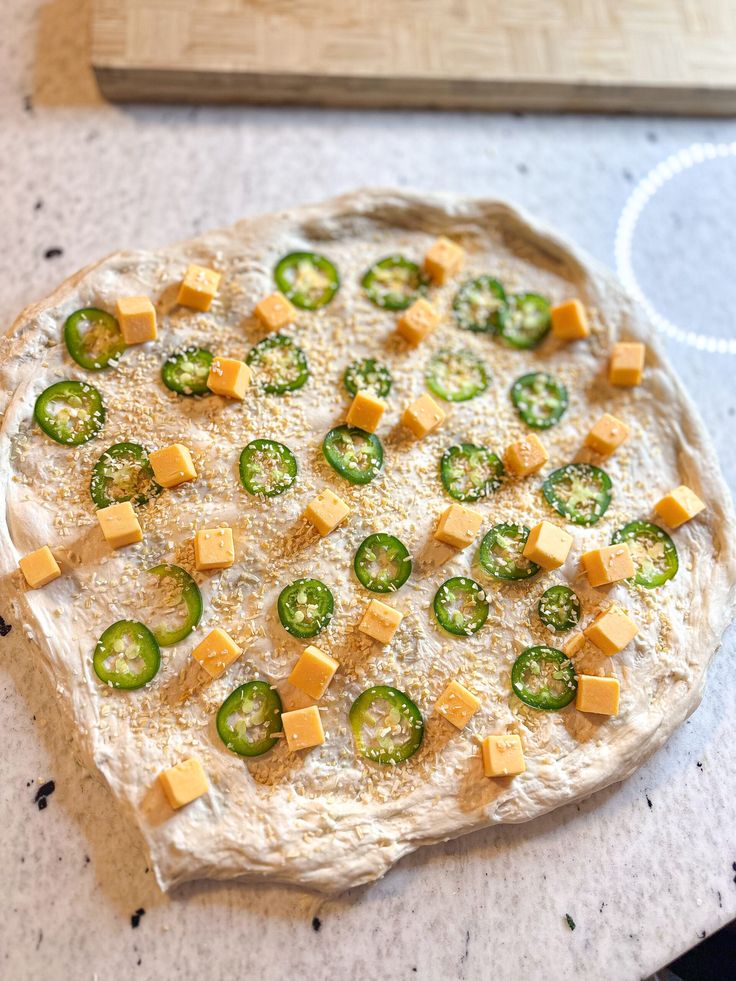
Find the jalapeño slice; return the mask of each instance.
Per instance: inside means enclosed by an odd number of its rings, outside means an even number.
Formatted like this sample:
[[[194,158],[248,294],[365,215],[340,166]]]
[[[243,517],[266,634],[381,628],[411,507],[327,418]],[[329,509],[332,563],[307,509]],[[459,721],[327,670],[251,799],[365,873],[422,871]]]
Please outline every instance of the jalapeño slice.
[[[660,527],[650,522],[637,520],[627,524],[613,534],[611,544],[626,543],[630,550],[635,569],[634,582],[647,588],[654,588],[663,584],[676,575],[679,565],[677,550],[670,536]]]
[[[506,293],[501,283],[493,277],[485,275],[464,282],[453,300],[453,312],[457,326],[462,329],[474,332],[494,333],[499,330],[507,305]]]
[[[305,310],[314,310],[326,305],[332,300],[340,285],[337,269],[326,257],[312,252],[293,252],[282,258],[275,267],[274,274],[275,283],[283,295],[298,308]]]
[[[277,608],[280,621],[286,631],[297,638],[308,638],[317,635],[332,619],[334,607],[333,595],[326,585],[319,580],[308,578],[303,578],[295,581],[283,589],[278,597]]]
[[[309,376],[309,368],[306,356],[290,337],[283,335],[275,335],[264,338],[253,347],[246,358],[246,363],[255,369],[256,379],[263,391],[267,394],[281,395],[299,389],[304,386]]]
[[[546,298],[534,293],[517,293],[509,297],[508,306],[501,321],[500,334],[509,346],[519,349],[529,349],[538,345],[545,337],[551,327],[550,304]]]
[[[99,679],[110,687],[129,690],[140,688],[154,678],[160,668],[160,648],[155,636],[144,624],[131,620],[121,620],[108,627],[100,637],[93,655],[93,667]]]
[[[96,508],[101,509],[116,503],[131,501],[136,505],[143,505],[152,497],[161,493],[162,488],[156,483],[146,450],[139,444],[132,442],[123,442],[110,446],[101,456],[94,466],[90,483],[90,493]]]
[[[175,393],[187,396],[196,396],[205,395],[210,393],[207,383],[213,358],[213,354],[209,350],[194,346],[190,346],[169,356],[162,366],[161,373],[162,380],[166,387]]]
[[[160,646],[165,647],[175,645],[187,637],[200,622],[203,610],[202,595],[194,579],[184,569],[175,565],[162,563],[148,570],[149,580],[145,601],[151,612],[147,618],[150,629]]]
[[[277,733],[281,732],[281,719],[282,705],[279,693],[265,681],[255,680],[239,686],[223,702],[217,714],[216,723],[218,734],[227,748],[238,755],[249,757],[259,756],[269,751],[278,741]]]
[[[357,750],[365,758],[373,762],[383,764],[397,764],[406,761],[418,750],[422,742],[424,731],[424,723],[421,713],[415,703],[402,692],[392,687],[380,685],[369,688],[357,697],[350,709],[349,720]]]
[[[358,428],[342,425],[333,429],[325,436],[322,446],[324,457],[333,469],[352,484],[364,485],[373,480],[381,470],[383,463],[383,450],[381,442],[376,436]]]
[[[64,338],[69,354],[83,368],[95,371],[104,369],[121,356],[126,347],[117,319],[110,314],[97,308],[90,307],[77,310],[68,317],[64,325]]]
[[[539,601],[538,611],[541,622],[556,632],[565,632],[578,624],[582,610],[579,598],[572,589],[564,585],[556,585],[546,589]]]
[[[375,262],[363,275],[361,283],[369,300],[377,306],[389,310],[404,310],[420,295],[426,291],[427,280],[419,266],[401,255],[392,255]]]
[[[597,523],[605,513],[610,504],[612,495],[612,482],[607,473],[595,465],[584,463],[572,463],[552,472],[543,483],[542,490],[546,501],[559,513],[575,524],[588,526]]]
[[[443,485],[450,496],[459,501],[474,501],[488,495],[499,487],[504,473],[503,464],[497,455],[485,447],[467,443],[453,445],[445,450],[440,461],[440,474]]]
[[[489,575],[502,580],[519,580],[528,578],[539,572],[539,566],[522,555],[530,532],[526,526],[510,523],[501,523],[492,527],[482,540],[479,552],[479,560],[482,567]]]
[[[489,612],[489,606],[483,588],[472,579],[460,576],[451,578],[441,585],[434,598],[433,608],[438,623],[449,633],[459,636],[469,636],[476,633],[486,622]]]
[[[349,365],[344,374],[343,378],[344,386],[351,395],[355,396],[359,390],[369,391],[377,397],[382,398],[388,395],[392,386],[392,377],[387,367],[373,359],[366,359],[361,361],[356,361]]]
[[[103,427],[106,413],[101,394],[97,389],[83,382],[67,380],[55,383],[43,391],[37,398],[34,409],[34,418],[44,433],[56,442],[66,445],[82,445],[96,436]]]
[[[354,559],[354,568],[357,578],[365,588],[377,593],[386,593],[395,591],[405,583],[412,571],[412,563],[408,550],[398,539],[391,535],[383,533],[369,535],[359,546]]]
[[[566,387],[546,372],[535,372],[524,375],[515,381],[510,392],[512,401],[520,417],[528,426],[538,429],[546,429],[557,423],[568,407],[568,396]]]
[[[430,360],[426,376],[426,383],[430,390],[439,397],[449,402],[460,402],[469,400],[481,394],[488,388],[489,376],[485,364],[468,349],[451,350],[443,349],[436,353]]]
[[[512,690],[521,701],[533,708],[545,711],[559,710],[569,704],[575,697],[577,689],[576,673],[572,662],[562,651],[542,645],[527,648],[516,660],[512,668],[511,676]]]
[[[282,443],[268,439],[257,439],[250,442],[243,450],[240,457],[239,467],[241,483],[247,492],[253,495],[262,495],[268,497],[278,496],[286,492],[295,482],[298,469],[296,458],[289,448]]]

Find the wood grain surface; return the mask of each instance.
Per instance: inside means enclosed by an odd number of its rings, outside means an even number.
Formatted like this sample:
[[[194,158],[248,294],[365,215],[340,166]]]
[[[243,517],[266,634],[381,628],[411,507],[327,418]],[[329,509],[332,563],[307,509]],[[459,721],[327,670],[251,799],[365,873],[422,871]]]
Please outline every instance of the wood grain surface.
[[[598,110],[714,114],[736,113],[736,0],[310,0],[94,0],[92,62],[103,94],[113,100],[224,102],[507,109]]]

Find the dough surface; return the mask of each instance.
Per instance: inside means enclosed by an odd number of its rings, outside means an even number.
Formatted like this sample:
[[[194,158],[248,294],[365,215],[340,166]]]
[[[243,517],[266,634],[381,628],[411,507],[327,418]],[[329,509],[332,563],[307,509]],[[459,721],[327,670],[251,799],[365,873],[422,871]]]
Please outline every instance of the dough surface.
[[[502,202],[377,190],[248,221],[160,251],[117,253],[71,278],[52,296],[24,312],[0,346],[0,582],[67,711],[80,750],[140,826],[161,888],[199,877],[263,876],[332,893],[377,878],[407,851],[495,823],[525,821],[629,776],[699,704],[707,666],[733,613],[736,572],[736,523],[711,442],[649,327],[610,275],[567,243]],[[431,541],[437,516],[450,502],[437,476],[440,454],[455,441],[485,444],[497,453],[525,431],[507,395],[518,376],[541,368],[566,383],[571,404],[558,425],[540,435],[551,456],[546,472],[577,458],[586,430],[606,410],[632,427],[630,439],[603,465],[614,483],[614,500],[601,522],[589,528],[567,525],[575,540],[565,566],[518,585],[493,582],[477,567],[477,546],[452,555]],[[536,351],[512,351],[488,336],[457,330],[449,311],[458,281],[431,292],[443,319],[436,333],[411,350],[392,333],[396,315],[371,306],[360,288],[360,275],[373,261],[395,252],[420,259],[439,233],[461,242],[468,254],[460,280],[484,273],[497,276],[510,291],[532,290],[556,302],[579,295],[592,317],[590,339],[570,345],[549,339]],[[239,359],[266,334],[251,315],[258,300],[273,291],[272,268],[281,255],[303,248],[326,254],[339,268],[342,287],[330,305],[317,313],[302,312],[287,333],[306,351],[312,374],[304,389],[283,397],[250,392],[243,403],[178,397],[161,385],[159,367],[169,352],[190,343]],[[282,630],[274,606],[280,589],[302,575],[322,579],[335,594],[335,619],[316,642],[341,664],[320,704],[327,742],[309,753],[288,754],[283,743],[262,759],[246,762],[224,749],[213,724],[217,709],[230,690],[257,676],[279,687],[286,710],[309,703],[286,680],[304,645]],[[585,716],[573,708],[546,714],[527,709],[510,691],[510,668],[523,647],[555,641],[540,622],[535,607],[544,588],[568,582],[582,599],[584,623],[611,599],[624,606],[641,627],[626,651],[608,660],[588,645],[575,659],[578,670],[618,676],[622,707],[617,718]],[[224,573],[195,573],[206,605],[202,624],[185,642],[162,650],[162,668],[150,687],[127,693],[102,687],[92,669],[91,654],[103,629],[120,618],[140,619],[148,567],[170,561],[193,571],[191,539],[196,528],[232,526],[238,561]],[[105,448],[126,439],[154,448],[179,441],[191,448],[200,479],[162,494],[138,510],[145,541],[113,553],[103,542],[88,489],[90,470]],[[613,530],[636,518],[650,519],[653,502],[683,482],[708,503],[704,514],[672,533],[681,560],[678,576],[654,591],[623,584],[593,591],[578,568],[582,551],[608,543]],[[386,451],[383,472],[368,486],[350,486],[330,469],[320,454],[323,435],[344,420],[349,399],[342,385],[343,369],[358,357],[374,357],[389,365],[395,381],[378,434]],[[87,373],[70,359],[61,336],[65,318],[83,305],[113,310],[118,295],[149,294],[159,311],[159,341],[126,351],[117,369]],[[380,768],[356,757],[346,715],[357,693],[379,682],[409,693],[426,719],[424,744],[402,767]],[[388,648],[373,644],[355,628],[370,597],[351,572],[355,549],[370,533],[396,534],[414,556],[414,575],[389,601],[404,613],[404,621]],[[448,407],[446,424],[418,442],[398,425],[403,406],[424,391],[424,369],[432,353],[443,347],[471,348],[490,369],[491,384],[483,396]],[[32,423],[35,398],[49,385],[66,377],[87,380],[102,392],[108,411],[103,433],[79,449],[55,445]],[[276,439],[292,448],[300,464],[297,484],[283,496],[264,502],[245,494],[236,476],[240,449],[257,437]],[[438,585],[455,575],[471,575],[487,587],[491,610],[487,626],[467,640],[441,634],[430,611]],[[495,522],[562,520],[543,502],[539,476],[511,483],[474,505],[485,516],[481,535]],[[227,630],[246,652],[223,676],[181,701],[192,647],[215,625]],[[172,814],[155,780],[159,771],[195,754],[210,778],[210,793]],[[482,772],[477,739],[504,731],[521,735],[528,770],[514,780],[488,780]],[[646,379],[638,389],[613,389],[605,379],[609,350],[617,338],[647,343]],[[190,261],[222,271],[222,286],[208,314],[175,306],[177,286]],[[328,485],[353,509],[347,523],[323,540],[300,518],[307,502]],[[434,702],[452,677],[480,696],[482,707],[460,733],[433,713]],[[47,543],[61,562],[63,577],[38,591],[25,590],[17,570],[18,558]]]

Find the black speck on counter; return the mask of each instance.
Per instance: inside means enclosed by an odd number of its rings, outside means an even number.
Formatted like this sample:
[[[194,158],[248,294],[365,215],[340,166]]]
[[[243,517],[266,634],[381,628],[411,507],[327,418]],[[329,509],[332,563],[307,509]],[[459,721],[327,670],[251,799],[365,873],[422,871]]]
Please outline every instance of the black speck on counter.
[[[701,940],[705,939],[706,935],[706,931],[704,930],[697,933],[697,935],[698,939]]]
[[[38,198],[34,204],[34,211],[38,211],[42,209],[44,203],[42,199]]]
[[[312,927],[315,932],[319,932],[321,925],[321,921],[319,917],[314,917],[312,920]]]
[[[575,930],[576,926],[575,922],[569,913],[565,913],[565,919],[570,930],[573,931]]]
[[[657,133],[653,131],[646,131],[646,137],[647,141],[651,143],[657,143],[659,138]]]
[[[528,174],[529,170],[528,165],[522,162],[516,165],[517,172],[522,175]]]
[[[54,259],[59,257],[63,255],[63,249],[59,247],[52,247],[47,249],[44,253],[44,258],[48,260]]]
[[[732,864],[732,868],[735,873],[736,871],[736,862],[733,862]],[[736,882],[736,876],[735,874],[733,880],[735,884]]]
[[[701,761],[697,761],[696,764],[697,767],[702,770],[703,768],[703,764]]]
[[[131,927],[136,928],[139,926],[141,918],[145,913],[145,908],[138,908],[131,916]]]
[[[31,113],[34,107],[33,104],[32,96],[26,94],[23,99],[23,107],[26,112]]]
[[[48,799],[55,790],[55,783],[52,779],[39,787],[34,797],[34,801],[37,805],[39,810],[43,810],[47,807]]]
[[[9,624],[0,616],[0,637],[3,637],[10,633],[13,627]]]
[[[653,809],[653,804],[651,800],[648,795],[648,794],[645,793],[645,798],[649,809]]]
[[[622,175],[625,181],[631,183],[634,179],[634,175],[629,169],[625,168],[622,171]]]

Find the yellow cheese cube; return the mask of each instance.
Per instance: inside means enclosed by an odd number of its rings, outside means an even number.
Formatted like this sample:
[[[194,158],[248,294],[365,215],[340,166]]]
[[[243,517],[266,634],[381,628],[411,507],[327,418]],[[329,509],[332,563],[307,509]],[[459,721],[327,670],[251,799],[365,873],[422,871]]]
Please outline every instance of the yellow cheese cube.
[[[620,684],[616,678],[585,675],[579,675],[576,699],[576,707],[579,711],[597,714],[610,715],[617,715],[619,708]]]
[[[595,423],[585,438],[585,445],[602,456],[608,457],[629,437],[630,429],[626,424],[611,414],[604,413]]]
[[[358,626],[359,630],[385,646],[390,643],[403,618],[401,613],[378,600],[374,599],[368,603]]]
[[[435,710],[445,718],[454,726],[462,730],[481,705],[480,700],[461,684],[453,679],[443,691],[435,705]]]
[[[534,433],[530,433],[507,447],[504,453],[503,460],[506,470],[512,474],[521,477],[526,477],[538,471],[548,461],[549,456],[543,444]]]
[[[543,520],[531,529],[529,536],[523,550],[523,555],[547,571],[560,567],[566,560],[573,542],[572,536],[564,529],[553,523]]]
[[[370,433],[375,433],[386,408],[386,404],[370,392],[361,390],[357,392],[351,404],[346,417],[346,423]]]
[[[197,758],[191,757],[160,773],[158,779],[171,807],[177,809],[208,793],[209,788],[207,779],[201,763]]]
[[[482,524],[483,516],[479,513],[454,502],[446,508],[440,516],[434,536],[438,540],[459,549],[465,548],[473,542]]]
[[[288,679],[290,683],[315,700],[321,698],[333,677],[339,665],[337,661],[315,646],[310,645],[302,653],[296,663]]]
[[[29,587],[35,589],[44,586],[57,578],[61,575],[61,571],[49,547],[45,546],[28,554],[19,560],[20,569]]]
[[[149,455],[149,460],[157,483],[164,488],[171,488],[197,478],[197,473],[190,452],[187,447],[180,443],[176,443],[169,446],[153,451]]]
[[[235,556],[233,536],[231,528],[227,527],[204,529],[196,532],[193,543],[194,548],[195,566],[197,570],[204,571],[229,568],[234,564]]]
[[[581,560],[591,586],[596,587],[610,584],[634,576],[635,569],[629,548],[625,542],[592,550],[583,554]]]
[[[571,636],[562,647],[563,653],[569,658],[573,657],[584,647],[585,639],[583,632],[577,632]]]
[[[278,331],[294,321],[296,317],[296,310],[285,296],[277,291],[258,302],[255,308],[255,315],[265,329],[272,331]]]
[[[465,252],[461,246],[444,236],[440,236],[429,249],[424,258],[424,270],[437,285],[444,285],[450,278],[458,273],[464,264]]]
[[[609,368],[609,382],[614,385],[631,387],[640,384],[642,380],[645,360],[645,345],[638,342],[621,342],[615,344],[612,351]]]
[[[685,485],[681,485],[656,503],[653,510],[672,528],[676,528],[697,515],[705,508],[705,503],[689,488]]]
[[[242,654],[242,650],[232,639],[227,632],[219,628],[214,628],[192,651],[192,656],[213,680],[220,677],[230,665],[236,661]]]
[[[551,308],[551,331],[554,336],[566,340],[574,340],[586,338],[590,332],[586,311],[579,299],[570,299]]]
[[[116,314],[125,343],[129,345],[142,343],[157,339],[157,320],[155,308],[147,295],[118,298],[116,305]]]
[[[180,285],[177,297],[177,303],[200,311],[205,311],[209,310],[212,300],[217,292],[221,278],[221,274],[212,269],[194,264],[190,264]]]
[[[439,322],[439,316],[434,307],[424,298],[419,298],[401,314],[397,321],[396,332],[410,344],[417,345],[429,334],[434,330]]]
[[[292,711],[281,713],[281,720],[288,748],[292,752],[321,745],[326,741],[319,710],[315,704],[308,707]]]
[[[111,505],[96,512],[101,529],[108,544],[115,549],[139,542],[143,537],[140,524],[130,501],[126,501]]]
[[[487,777],[504,777],[517,775],[524,772],[526,768],[520,737],[515,734],[507,734],[503,735],[488,735],[481,743],[482,757],[484,772]]]
[[[342,522],[346,519],[350,512],[348,505],[329,488],[325,488],[310,502],[304,513],[304,517],[312,524],[322,537],[327,536]]]
[[[621,607],[614,605],[597,616],[591,624],[584,631],[585,637],[594,644],[605,654],[610,656],[619,652],[625,648],[638,632],[638,626]]]
[[[439,427],[446,418],[446,412],[427,394],[423,394],[407,406],[401,418],[402,425],[410,429],[416,438],[422,438]]]
[[[221,357],[216,357],[212,362],[207,381],[208,388],[214,393],[218,395],[243,401],[246,391],[252,380],[252,371],[248,365],[239,360]]]

